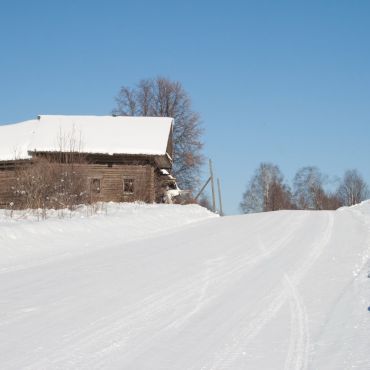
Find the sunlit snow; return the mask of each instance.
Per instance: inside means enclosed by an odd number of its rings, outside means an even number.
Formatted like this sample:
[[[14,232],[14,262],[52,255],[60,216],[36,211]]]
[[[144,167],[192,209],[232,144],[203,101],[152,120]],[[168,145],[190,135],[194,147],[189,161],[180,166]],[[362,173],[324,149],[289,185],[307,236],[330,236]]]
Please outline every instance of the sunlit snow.
[[[0,369],[78,369],[199,370],[244,369],[260,370],[320,369],[370,369],[370,311],[369,253],[370,249],[370,203],[366,202],[361,205],[336,211],[287,211],[218,218],[199,206],[143,205],[106,205],[97,214],[89,215],[89,208],[83,208],[73,215],[66,213],[59,219],[56,211],[46,220],[37,221],[34,216],[15,213],[11,219],[5,210],[0,217]]]
[[[165,155],[173,118],[163,117],[133,117],[121,116],[117,117],[107,116],[71,116],[41,115],[36,119],[8,125],[0,125],[0,160],[28,159],[30,151],[78,151],[86,153],[123,154]]]

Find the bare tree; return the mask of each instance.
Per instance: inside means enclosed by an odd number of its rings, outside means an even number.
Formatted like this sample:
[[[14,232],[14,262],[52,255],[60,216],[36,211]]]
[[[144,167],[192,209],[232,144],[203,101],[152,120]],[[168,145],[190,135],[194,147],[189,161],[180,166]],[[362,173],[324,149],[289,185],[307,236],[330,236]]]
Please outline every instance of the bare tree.
[[[202,153],[201,153],[203,145],[201,140],[202,130],[199,115],[192,110],[190,98],[180,82],[170,80],[162,77],[158,77],[154,79],[146,79],[142,80],[133,88],[125,86],[122,87],[116,98],[116,106],[112,112],[117,115],[134,116],[156,116],[171,117],[175,119],[174,132],[174,174],[180,187],[187,189],[192,190],[198,185],[200,168],[203,161]]]
[[[294,178],[293,182],[294,198],[298,209],[323,209],[322,203],[325,192],[323,188],[324,178],[318,167],[308,166],[302,168],[298,170]]]
[[[324,193],[322,198],[321,201],[322,209],[325,210],[335,210],[342,206],[343,205],[340,198],[338,197],[337,193]]]
[[[289,187],[281,182],[274,181],[271,185],[270,190],[270,196],[268,200],[267,207],[267,211],[281,210],[286,209],[291,209],[295,208],[292,202],[292,195]]]
[[[283,183],[283,176],[278,166],[270,163],[261,163],[259,167],[255,172],[255,174],[250,181],[244,194],[240,206],[241,210],[246,213],[270,211],[282,209],[291,209],[292,207],[290,190],[289,190],[288,186]]]
[[[293,194],[296,208],[306,210],[333,210],[339,208],[342,204],[340,199],[337,194],[325,190],[325,185],[327,182],[327,178],[317,167],[311,166],[307,166],[298,170],[293,181],[293,188],[294,192]]]
[[[367,185],[360,173],[355,169],[347,170],[344,175],[340,185],[337,192],[339,197],[344,205],[349,206],[359,203],[364,200],[369,196],[369,190]]]

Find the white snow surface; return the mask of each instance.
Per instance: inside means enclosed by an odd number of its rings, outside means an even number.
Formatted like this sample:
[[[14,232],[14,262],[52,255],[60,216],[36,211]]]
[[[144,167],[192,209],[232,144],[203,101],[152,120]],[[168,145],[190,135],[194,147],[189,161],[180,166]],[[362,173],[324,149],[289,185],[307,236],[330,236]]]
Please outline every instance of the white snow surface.
[[[165,117],[149,117],[75,116],[40,115],[38,119],[7,125],[0,125],[0,160],[26,159],[30,157],[28,151],[54,151],[75,149],[87,153],[120,154],[132,154],[165,155],[170,131],[174,119]]]
[[[89,215],[89,208],[82,208],[74,214],[65,213],[61,219],[56,211],[46,220],[37,221],[33,216],[15,213],[11,219],[5,210],[0,215],[0,368],[7,370],[77,369],[230,370],[370,369],[370,311],[370,281],[368,277],[370,252],[370,202],[334,211],[286,211],[240,216],[218,217],[198,206],[107,204],[97,214]]]

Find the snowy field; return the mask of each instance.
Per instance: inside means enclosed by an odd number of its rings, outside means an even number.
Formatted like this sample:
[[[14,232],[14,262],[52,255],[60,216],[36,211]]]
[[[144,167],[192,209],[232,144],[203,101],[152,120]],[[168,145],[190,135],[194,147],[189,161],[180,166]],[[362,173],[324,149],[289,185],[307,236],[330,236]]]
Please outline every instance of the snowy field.
[[[15,213],[11,219],[6,211],[0,211],[0,370],[103,369],[152,370],[237,370],[370,369],[370,280],[367,276],[370,268],[370,202],[361,205],[332,212],[287,211],[220,218],[197,206],[109,204],[96,214],[89,215],[89,209],[82,209],[73,215],[65,214],[61,219],[56,212],[46,220],[37,221],[34,216]]]

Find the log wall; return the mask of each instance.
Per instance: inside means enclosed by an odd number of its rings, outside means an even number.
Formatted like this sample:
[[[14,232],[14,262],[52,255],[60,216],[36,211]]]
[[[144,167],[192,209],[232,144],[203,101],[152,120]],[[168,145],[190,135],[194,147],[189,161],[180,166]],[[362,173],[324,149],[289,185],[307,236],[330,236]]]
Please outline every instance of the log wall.
[[[100,193],[95,193],[92,188],[90,191],[91,201],[104,201],[127,202],[137,201],[152,202],[154,201],[154,189],[153,168],[149,165],[118,165],[114,164],[110,165],[88,164],[84,165],[79,165],[82,175],[85,176],[88,183],[89,189],[92,179],[100,179]],[[134,185],[133,193],[124,191],[124,180],[134,180]]]
[[[13,194],[12,186],[14,185],[15,179],[15,174],[14,170],[0,170],[0,208],[3,208],[10,204],[12,200],[12,192]]]
[[[154,166],[148,165],[97,164],[75,164],[76,168],[87,181],[87,188],[89,189],[91,202],[102,201],[129,202],[137,201],[154,202],[160,198],[157,193],[158,189],[156,182],[158,178],[155,175]],[[13,192],[12,188],[15,182],[15,170],[0,170],[0,207],[8,206],[13,197]],[[124,192],[124,180],[134,180],[134,187],[133,192]],[[99,192],[94,191],[93,179],[100,179],[100,184]]]

